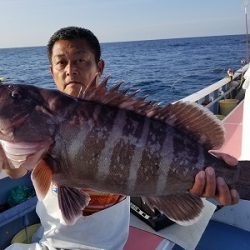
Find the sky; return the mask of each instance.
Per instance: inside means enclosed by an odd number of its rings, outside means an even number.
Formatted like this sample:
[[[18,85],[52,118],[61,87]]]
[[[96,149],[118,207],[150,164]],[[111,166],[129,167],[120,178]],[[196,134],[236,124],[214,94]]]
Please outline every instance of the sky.
[[[87,28],[94,32],[101,43],[108,42],[146,40],[204,36],[245,34],[246,30],[243,0],[133,0],[0,0],[0,48],[35,46],[45,46],[50,36],[59,28],[73,25]]]

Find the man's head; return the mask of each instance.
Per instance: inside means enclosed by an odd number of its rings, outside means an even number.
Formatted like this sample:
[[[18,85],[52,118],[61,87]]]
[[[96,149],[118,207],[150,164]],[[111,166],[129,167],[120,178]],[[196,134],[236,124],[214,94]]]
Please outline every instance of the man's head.
[[[69,40],[82,39],[86,41],[93,51],[95,55],[95,59],[97,63],[100,59],[101,55],[101,51],[100,44],[96,36],[89,30],[84,28],[79,27],[75,27],[71,26],[73,27],[68,27],[62,28],[57,31],[53,34],[49,40],[47,47],[48,57],[51,64],[52,50],[55,43],[56,42],[60,40]]]
[[[94,79],[96,75],[101,75],[104,67],[104,62],[101,58],[101,50],[99,42],[95,35],[90,30],[78,27],[66,27],[55,32],[50,39],[47,46],[51,72],[58,89],[68,94],[75,96],[79,94],[80,90],[85,88],[88,83]]]

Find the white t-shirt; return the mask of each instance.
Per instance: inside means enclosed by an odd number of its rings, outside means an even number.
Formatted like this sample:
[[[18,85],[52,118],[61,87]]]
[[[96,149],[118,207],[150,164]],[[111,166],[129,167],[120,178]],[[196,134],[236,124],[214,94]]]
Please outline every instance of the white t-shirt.
[[[44,234],[39,243],[29,244],[22,244],[16,243],[5,249],[8,250],[43,250],[47,249],[51,250],[62,249],[85,249],[98,250],[102,249],[113,250],[118,250],[123,249],[128,237],[130,214],[130,201],[129,197],[117,204],[92,215],[80,218],[74,225],[66,225],[63,219],[58,205],[57,192],[52,188],[43,201],[38,201],[36,210],[44,229]]]

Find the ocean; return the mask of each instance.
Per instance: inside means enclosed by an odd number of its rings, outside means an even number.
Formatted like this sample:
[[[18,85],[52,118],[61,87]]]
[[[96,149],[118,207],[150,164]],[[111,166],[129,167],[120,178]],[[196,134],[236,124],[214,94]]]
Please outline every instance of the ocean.
[[[246,54],[245,35],[232,35],[226,36],[168,39],[127,42],[102,43],[102,57],[105,61],[105,67],[104,76],[111,75],[110,85],[120,80],[124,81],[123,88],[128,88],[132,91],[140,89],[139,95],[143,96],[148,95],[147,99],[164,103],[175,101],[203,88],[219,80],[225,76],[228,68],[237,69],[242,66],[242,61],[246,59]],[[34,84],[38,86],[49,88],[55,88],[49,69],[46,47],[27,47],[23,48],[16,48],[0,49],[0,77],[5,77],[8,82]]]

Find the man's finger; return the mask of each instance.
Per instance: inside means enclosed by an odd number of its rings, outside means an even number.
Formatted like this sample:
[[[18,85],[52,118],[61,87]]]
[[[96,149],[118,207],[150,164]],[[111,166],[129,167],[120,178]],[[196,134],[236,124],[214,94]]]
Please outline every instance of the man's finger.
[[[205,197],[210,197],[210,198],[215,196],[216,190],[216,179],[214,169],[211,167],[207,167],[205,170],[206,180],[206,184],[205,189],[203,195]]]
[[[231,204],[234,205],[232,204],[237,204],[239,202],[240,198],[239,194],[235,189],[231,189],[230,191],[231,195],[231,200],[232,198]]]
[[[200,171],[195,177],[195,182],[191,190],[189,191],[192,193],[196,195],[201,196],[203,194],[206,182],[205,176],[205,172],[204,171]]]
[[[228,205],[232,204],[232,200],[231,193],[229,188],[225,182],[223,178],[219,177],[217,179],[217,198],[221,205]]]

